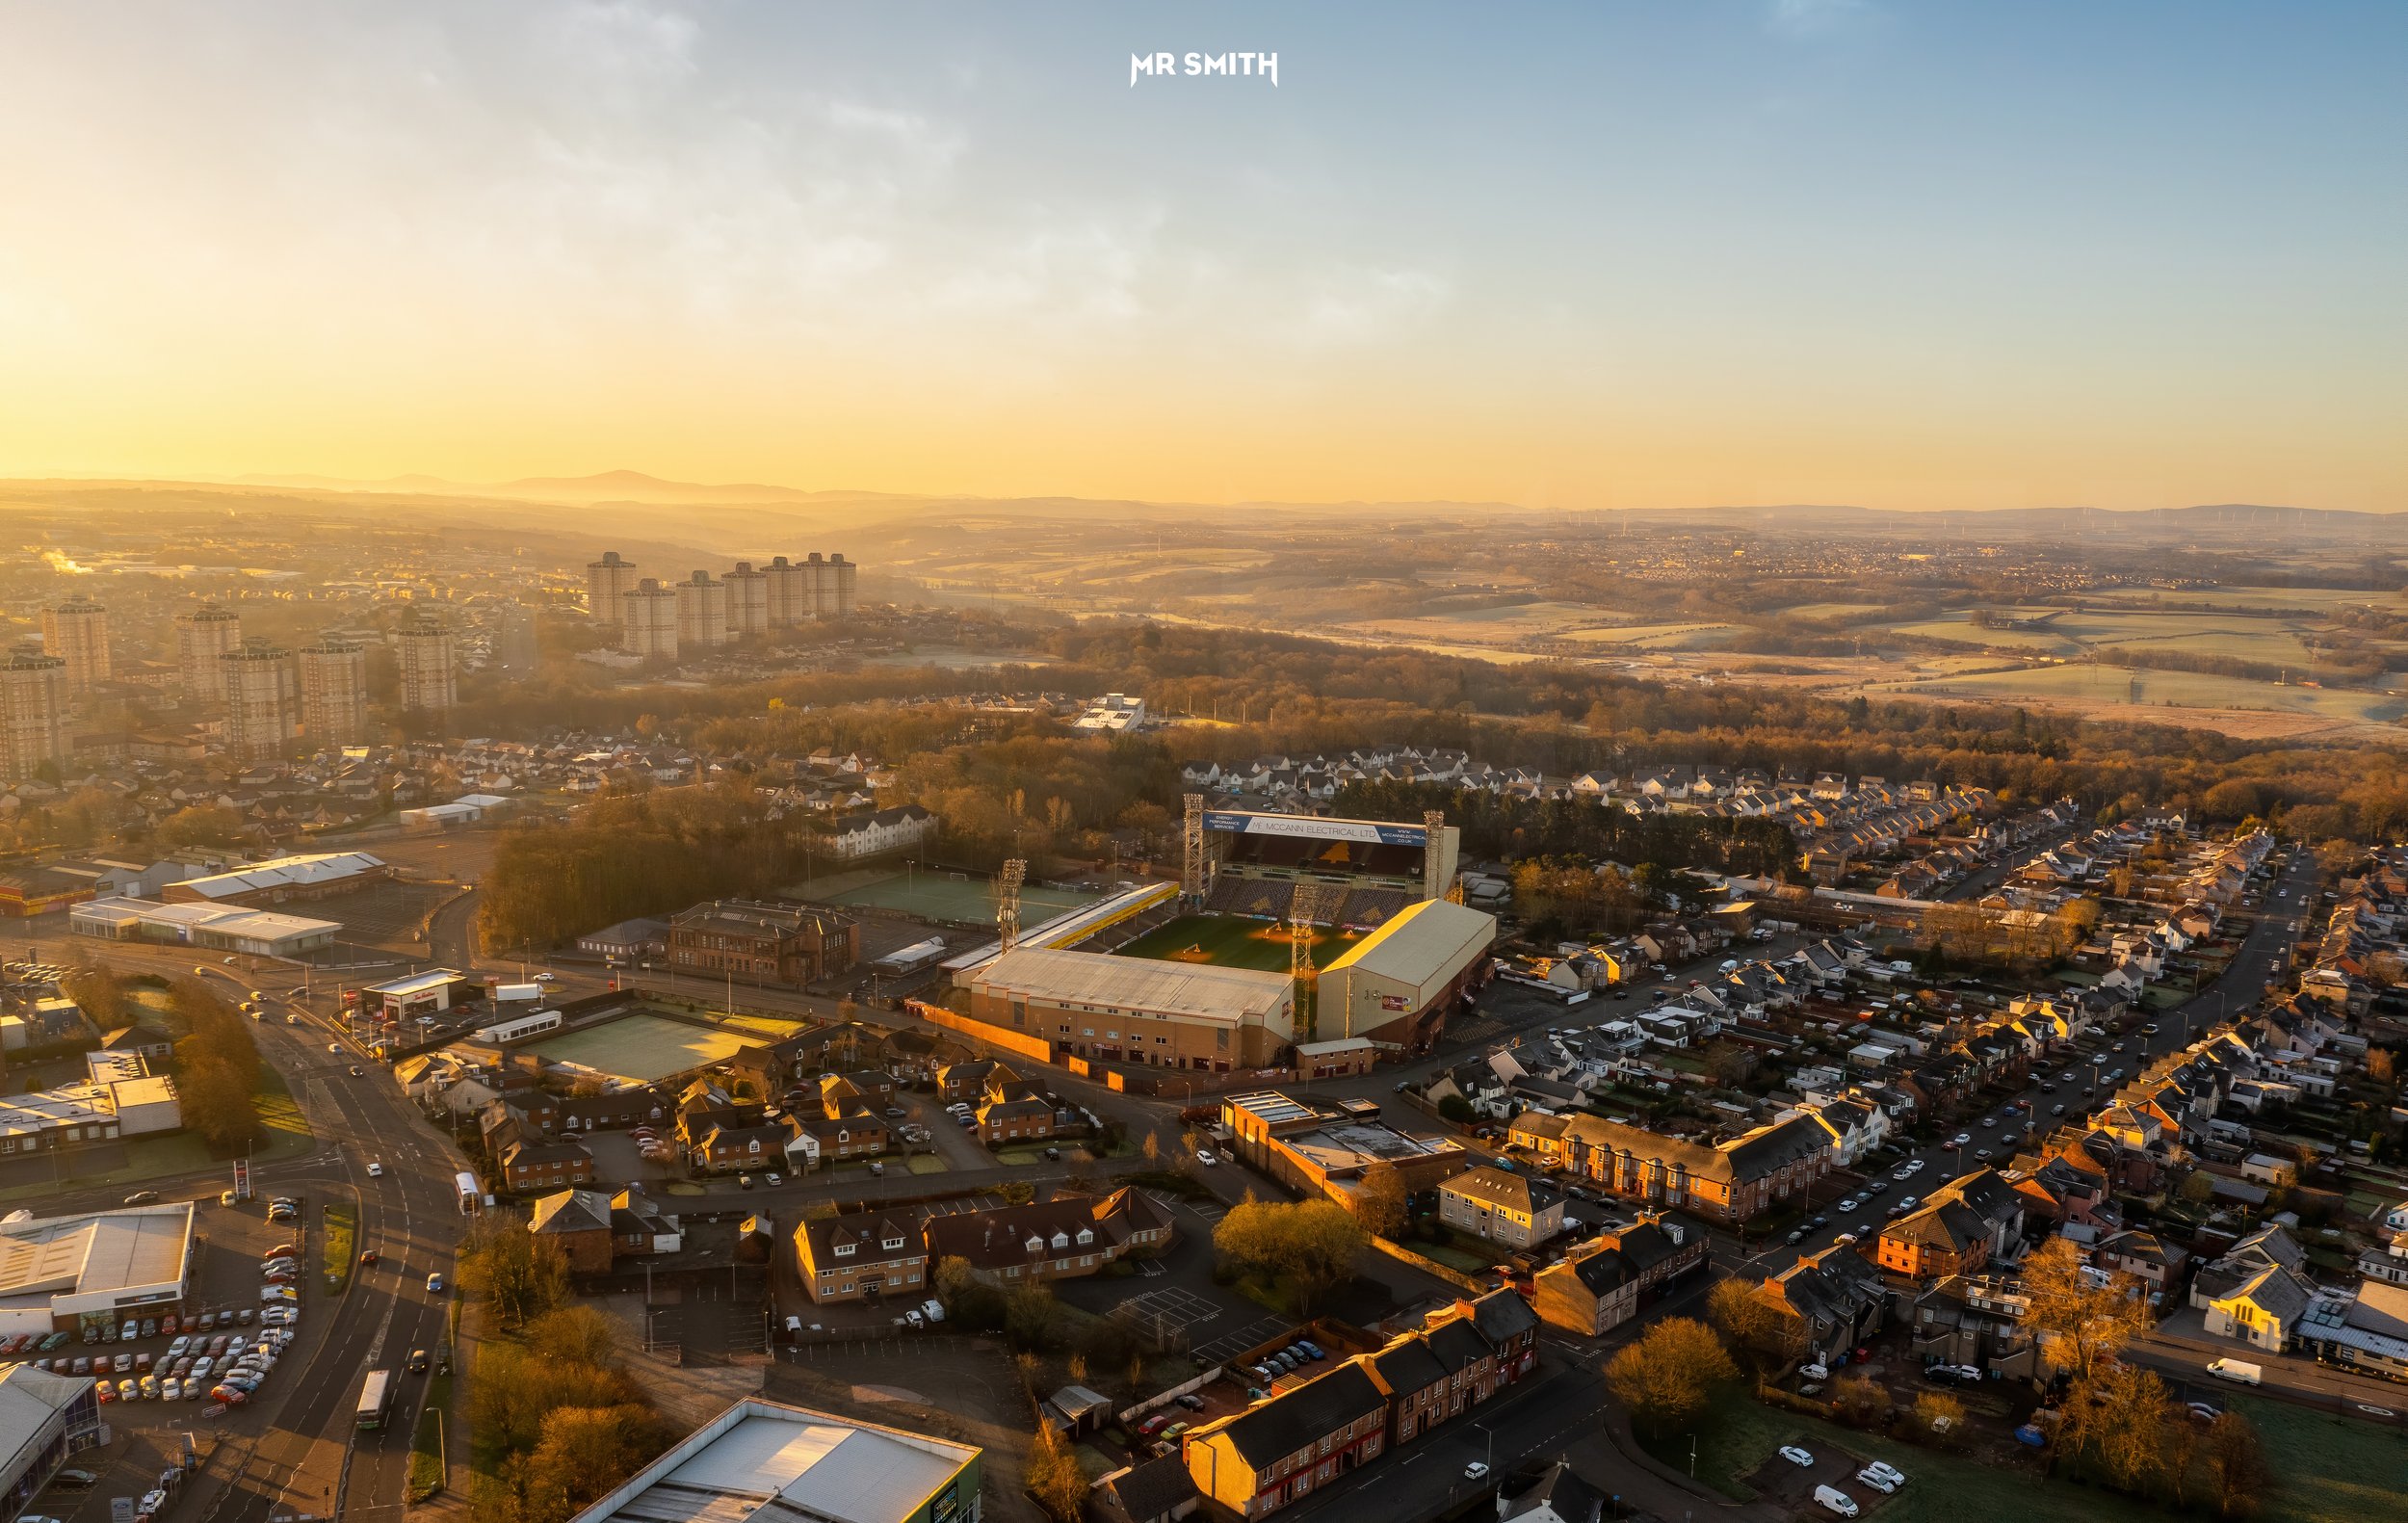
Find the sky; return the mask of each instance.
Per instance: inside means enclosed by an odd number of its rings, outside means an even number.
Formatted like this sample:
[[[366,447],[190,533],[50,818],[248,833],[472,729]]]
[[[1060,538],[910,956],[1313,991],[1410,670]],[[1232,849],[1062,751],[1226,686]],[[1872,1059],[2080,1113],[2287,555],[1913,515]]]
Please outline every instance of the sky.
[[[432,474],[465,483],[611,470],[814,488],[1204,501],[1485,500],[1568,510],[1812,502],[1910,509],[2251,503],[2408,511],[2408,6],[1768,0],[1725,4],[670,4],[653,0],[184,5],[0,5],[0,475]],[[1131,54],[1276,52],[1279,77],[1130,76]]]

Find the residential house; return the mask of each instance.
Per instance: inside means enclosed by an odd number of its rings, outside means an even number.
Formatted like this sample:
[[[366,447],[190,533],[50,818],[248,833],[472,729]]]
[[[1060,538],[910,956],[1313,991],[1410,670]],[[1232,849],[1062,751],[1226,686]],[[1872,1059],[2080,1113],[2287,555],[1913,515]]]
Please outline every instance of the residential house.
[[[509,1193],[523,1194],[553,1191],[590,1184],[594,1178],[594,1157],[580,1142],[520,1137],[508,1142],[495,1155],[500,1182]]]
[[[1948,1275],[1976,1274],[1996,1259],[2009,1258],[2020,1243],[2023,1223],[2023,1202],[2011,1185],[1994,1170],[1983,1169],[1938,1189],[1913,1212],[1883,1224],[1877,1243],[1876,1263],[1884,1271],[1924,1283]]]
[[[1533,1309],[1543,1322],[1580,1337],[1598,1337],[1630,1321],[1672,1281],[1706,1263],[1710,1247],[1706,1230],[1677,1214],[1644,1215],[1632,1226],[1610,1231],[1575,1247],[1566,1259],[1540,1269],[1533,1280]]]
[[[1176,1231],[1170,1213],[1144,1193],[1125,1188],[1101,1198],[1066,1196],[1047,1202],[934,1216],[928,1220],[923,1236],[931,1265],[952,1257],[963,1260],[977,1278],[997,1286],[1091,1275],[1119,1261],[1152,1256],[1167,1248]]]
[[[1440,1220],[1448,1225],[1508,1247],[1524,1248],[1549,1241],[1563,1231],[1564,1194],[1543,1180],[1491,1167],[1477,1167],[1443,1181],[1439,1186]]]
[[[1182,1456],[1191,1478],[1203,1496],[1245,1519],[1268,1516],[1385,1452],[1389,1410],[1388,1395],[1360,1356],[1236,1414],[1196,1425],[1181,1440]]]
[[[793,1233],[797,1269],[802,1288],[815,1303],[827,1304],[860,1300],[887,1295],[917,1303],[929,1284],[929,1257],[921,1229],[907,1215],[900,1212],[869,1211],[805,1221]]]
[[[1832,1356],[1864,1344],[1881,1328],[1891,1295],[1874,1266],[1856,1251],[1836,1246],[1803,1257],[1763,1282],[1756,1294],[1777,1311],[1793,1331],[1794,1344],[1808,1362],[1828,1362]]]
[[[1566,1132],[1570,1170],[1621,1196],[1735,1223],[1748,1221],[1805,1192],[1830,1170],[1830,1134],[1818,1119],[1801,1114],[1714,1144],[1693,1142],[1588,1116],[1574,1117]]]

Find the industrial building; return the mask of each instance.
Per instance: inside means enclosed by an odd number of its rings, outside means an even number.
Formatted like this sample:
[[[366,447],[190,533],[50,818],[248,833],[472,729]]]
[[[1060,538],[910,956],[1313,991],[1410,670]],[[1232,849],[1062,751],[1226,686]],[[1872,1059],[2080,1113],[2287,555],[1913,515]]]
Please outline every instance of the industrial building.
[[[91,1079],[0,1097],[0,1156],[42,1153],[86,1143],[175,1130],[183,1125],[179,1098],[170,1078],[149,1074],[139,1056],[111,1054]],[[0,1284],[5,1284],[5,1268],[0,1266]]]
[[[1295,983],[1284,973],[1040,948],[1008,951],[967,978],[972,1018],[1044,1040],[1080,1057],[1215,1072],[1274,1064],[1294,1040]]]
[[[573,1517],[569,1523],[713,1523],[717,1520],[824,1520],[828,1523],[963,1523],[980,1515],[982,1449],[760,1398],[746,1398],[694,1431],[618,1487]]]
[[[275,858],[221,873],[189,879],[168,885],[161,896],[169,903],[211,903],[228,905],[256,906],[306,900],[348,891],[398,877],[397,869],[372,854],[353,853],[299,854]]]
[[[129,1316],[175,1311],[185,1299],[196,1206],[187,1200],[0,1223],[0,1336],[116,1326]],[[13,1415],[0,1408],[0,1421]]]
[[[113,896],[78,906],[69,912],[69,933],[100,940],[159,942],[268,957],[290,958],[332,943],[343,930],[341,923],[248,908],[244,906],[188,902],[165,903]]]
[[[1234,1155],[1252,1168],[1308,1196],[1319,1195],[1354,1210],[1355,1193],[1368,1173],[1382,1169],[1399,1181],[1410,1210],[1434,1209],[1439,1185],[1473,1167],[1473,1156],[1450,1137],[1404,1133],[1369,1115],[1272,1090],[1224,1096],[1219,1115]]]

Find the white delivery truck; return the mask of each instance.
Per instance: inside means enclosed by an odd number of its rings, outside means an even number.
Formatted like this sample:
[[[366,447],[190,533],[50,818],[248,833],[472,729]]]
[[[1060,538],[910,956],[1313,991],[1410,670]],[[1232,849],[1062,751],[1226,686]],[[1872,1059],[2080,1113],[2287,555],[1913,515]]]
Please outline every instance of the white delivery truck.
[[[2207,1366],[2208,1373],[2223,1379],[2253,1386],[2261,1384],[2263,1379],[2263,1367],[2257,1363],[2228,1358],[2217,1358]]]

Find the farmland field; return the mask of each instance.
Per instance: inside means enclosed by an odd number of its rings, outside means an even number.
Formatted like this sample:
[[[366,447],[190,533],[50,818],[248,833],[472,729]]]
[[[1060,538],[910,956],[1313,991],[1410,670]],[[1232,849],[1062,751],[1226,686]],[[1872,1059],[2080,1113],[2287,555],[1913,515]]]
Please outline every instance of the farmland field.
[[[1998,701],[2030,698],[2110,706],[2128,711],[2166,706],[2318,716],[2333,721],[2389,723],[2408,713],[2408,701],[2398,695],[2367,690],[2308,688],[2179,671],[2140,670],[2079,663],[1919,679],[1897,685],[1898,691]]]

